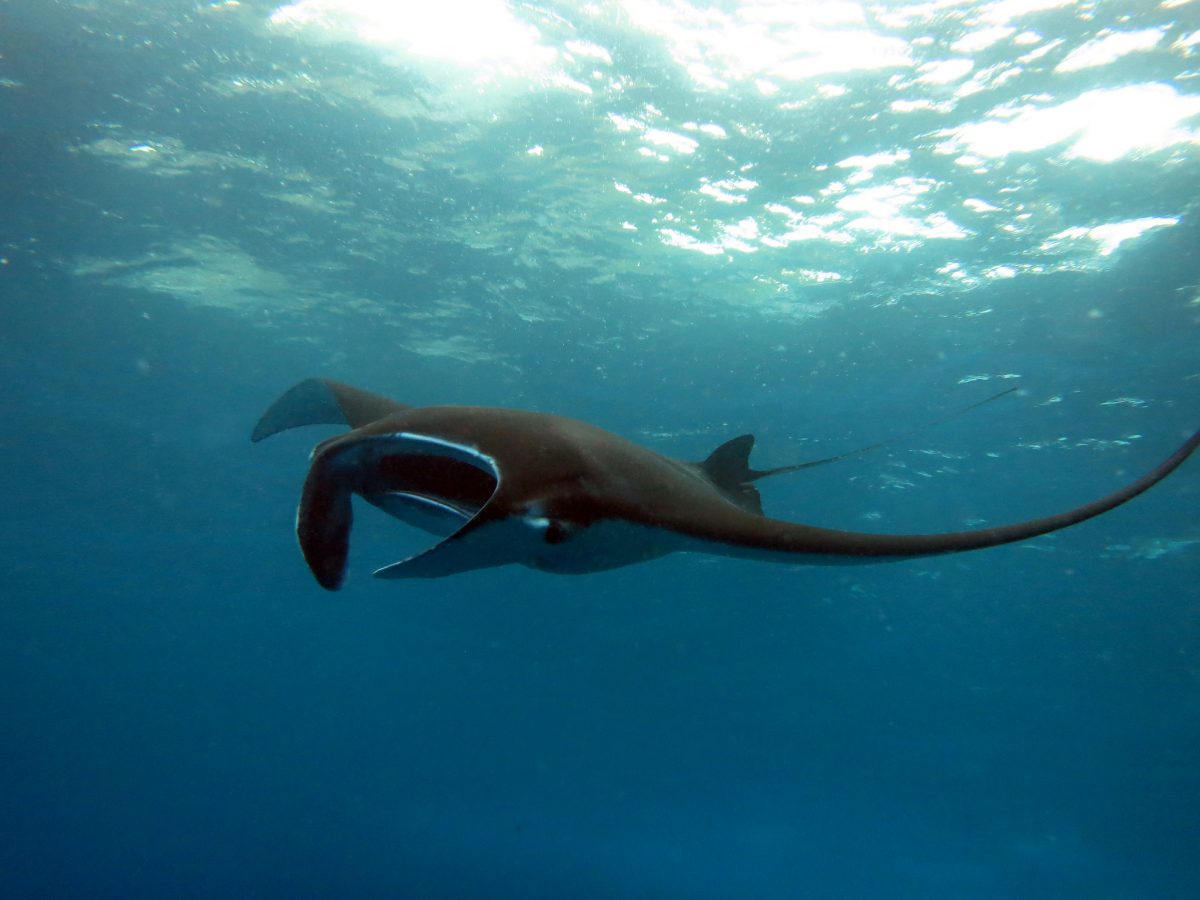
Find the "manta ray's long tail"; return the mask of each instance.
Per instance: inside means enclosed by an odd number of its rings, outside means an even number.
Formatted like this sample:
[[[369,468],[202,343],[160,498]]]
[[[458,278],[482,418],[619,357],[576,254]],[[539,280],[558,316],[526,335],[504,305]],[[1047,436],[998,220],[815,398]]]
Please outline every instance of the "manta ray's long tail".
[[[798,564],[839,564],[891,560],[975,550],[1025,540],[1062,529],[1100,515],[1127,502],[1152,487],[1180,466],[1200,445],[1200,431],[1197,431],[1169,457],[1151,471],[1122,488],[1092,502],[1058,514],[999,526],[966,531],[931,534],[890,535],[825,529],[752,515],[737,516],[737,526],[731,527],[729,515],[718,522],[695,521],[682,524],[677,530],[693,537],[723,545],[727,555],[778,558],[781,554],[794,555]]]

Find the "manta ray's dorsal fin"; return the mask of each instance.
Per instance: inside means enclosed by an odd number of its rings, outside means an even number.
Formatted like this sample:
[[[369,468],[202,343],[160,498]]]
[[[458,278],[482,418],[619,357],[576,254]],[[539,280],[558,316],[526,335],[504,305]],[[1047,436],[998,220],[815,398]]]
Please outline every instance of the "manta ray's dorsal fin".
[[[716,487],[731,500],[749,511],[762,514],[761,505],[753,506],[739,500],[739,496],[746,496],[752,482],[771,476],[785,474],[844,460],[892,445],[944,423],[986,404],[1016,391],[1018,387],[1011,387],[970,405],[953,411],[939,418],[915,427],[888,439],[842,453],[820,459],[762,470],[752,469],[749,464],[749,454],[753,448],[755,439],[753,435],[742,435],[726,442],[718,447],[703,461],[696,464]]]
[[[760,494],[749,482],[770,473],[758,472],[750,468],[748,460],[756,439],[753,434],[745,434],[727,441],[718,447],[704,460],[696,464],[712,484],[729,500],[746,511],[759,515],[763,514]]]
[[[255,426],[251,439],[256,442],[285,430],[312,424],[343,424],[356,428],[409,408],[387,398],[332,380],[313,378],[297,383],[272,404]]]

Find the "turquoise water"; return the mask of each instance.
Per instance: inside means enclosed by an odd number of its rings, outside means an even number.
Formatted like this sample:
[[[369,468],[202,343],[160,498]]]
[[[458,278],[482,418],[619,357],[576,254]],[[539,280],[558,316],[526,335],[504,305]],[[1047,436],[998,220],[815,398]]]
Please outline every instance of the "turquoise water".
[[[359,510],[346,587],[332,595],[315,585],[294,542],[293,517],[311,446],[336,429],[317,427],[250,444],[253,422],[285,388],[307,376],[331,377],[408,402],[510,406],[579,416],[673,457],[699,459],[727,438],[753,431],[759,468],[841,453],[896,436],[1011,386],[1016,393],[869,454],[761,484],[767,514],[822,526],[898,533],[960,529],[1042,515],[1093,499],[1153,466],[1200,423],[1200,191],[1200,6],[1196,3],[691,4],[238,2],[0,1],[0,360],[5,378],[0,494],[0,883],[8,897],[474,897],[1191,898],[1199,895],[1200,628],[1196,461],[1126,507],[1057,535],[980,553],[861,568],[779,566],[685,554],[593,576],[557,577],[508,566],[434,581],[376,582],[368,573],[431,542],[365,506]]]

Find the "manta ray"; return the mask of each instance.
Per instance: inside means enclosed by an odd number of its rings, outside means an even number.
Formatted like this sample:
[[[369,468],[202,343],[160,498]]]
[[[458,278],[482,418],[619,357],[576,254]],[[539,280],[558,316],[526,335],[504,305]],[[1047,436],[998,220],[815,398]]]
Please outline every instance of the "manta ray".
[[[336,591],[345,578],[354,494],[394,517],[444,538],[433,547],[373,572],[379,578],[431,578],[513,563],[552,573],[580,574],[616,568],[683,551],[802,564],[836,565],[887,561],[969,551],[1025,540],[1088,520],[1129,501],[1170,474],[1200,445],[1199,430],[1155,469],[1108,495],[1065,512],[1005,525],[934,534],[879,534],[829,529],[774,519],[764,515],[755,481],[863,452],[879,445],[808,463],[756,471],[748,464],[755,437],[744,434],[721,445],[702,461],[688,462],[665,456],[586,422],[553,414],[504,408],[453,406],[412,407],[332,380],[308,379],[288,390],[267,410],[252,432],[253,442],[294,427],[316,424],[347,424],[352,430],[320,442],[313,451],[296,517],[296,532],[304,557],[320,586]]]

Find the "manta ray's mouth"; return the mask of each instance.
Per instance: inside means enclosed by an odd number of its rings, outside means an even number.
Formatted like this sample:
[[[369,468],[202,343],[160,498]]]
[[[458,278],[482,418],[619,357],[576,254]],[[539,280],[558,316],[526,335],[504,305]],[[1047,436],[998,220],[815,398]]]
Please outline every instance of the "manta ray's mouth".
[[[496,492],[499,482],[498,469],[491,458],[472,447],[429,436],[404,433],[379,439],[384,450],[371,461],[369,474],[360,493],[371,504],[408,525],[442,538],[413,556],[418,556],[433,550],[473,519]],[[393,565],[402,565],[408,557]]]
[[[430,533],[446,536],[454,532],[477,513],[482,506],[465,505],[434,496],[405,491],[391,491],[383,493],[364,494],[364,499],[391,516]]]
[[[350,495],[356,493],[381,510],[410,525],[445,539],[460,530],[485,506],[499,486],[499,471],[491,457],[469,446],[426,435],[400,433],[375,436],[350,443],[332,442],[317,449],[297,514],[297,533],[308,563],[321,584],[335,590],[344,577],[352,518]]]
[[[499,481],[492,471],[456,458],[423,454],[390,454],[379,458],[360,494],[370,503],[393,517],[422,530],[445,537],[454,532],[478,513],[494,493]]]
[[[466,504],[441,497],[405,491],[391,491],[384,493],[363,494],[364,499],[390,516],[413,528],[437,536],[438,540],[431,544],[426,541],[416,541],[418,550],[400,562],[434,549],[459,530],[471,520],[483,505]],[[388,565],[398,565],[394,562]]]

